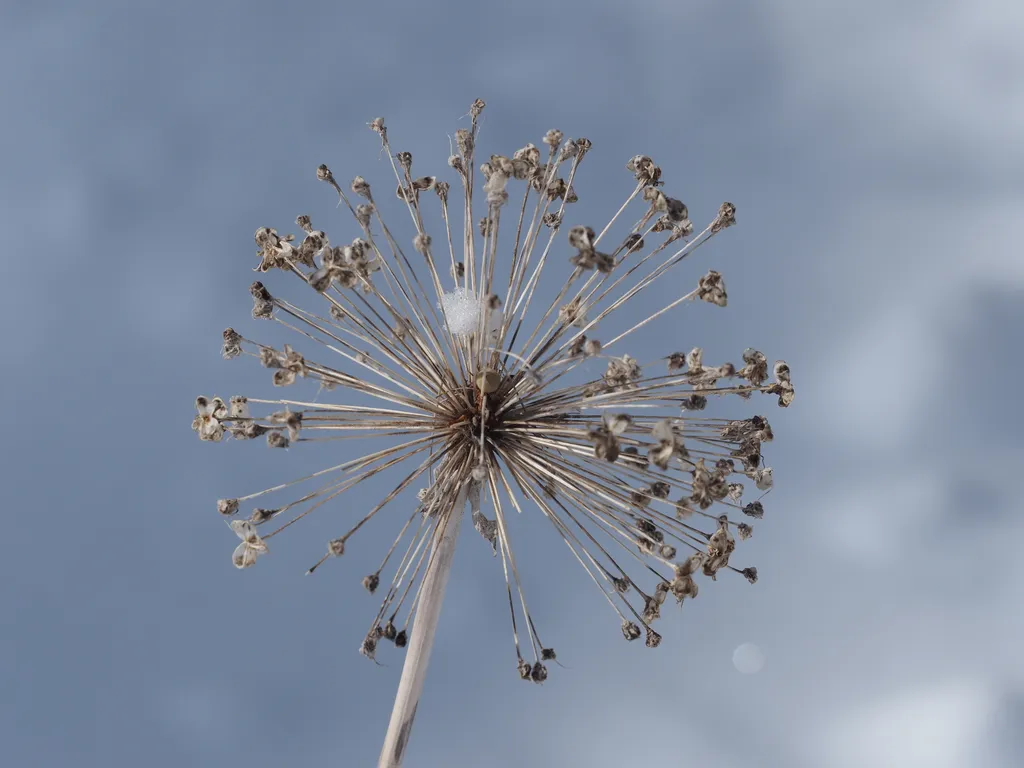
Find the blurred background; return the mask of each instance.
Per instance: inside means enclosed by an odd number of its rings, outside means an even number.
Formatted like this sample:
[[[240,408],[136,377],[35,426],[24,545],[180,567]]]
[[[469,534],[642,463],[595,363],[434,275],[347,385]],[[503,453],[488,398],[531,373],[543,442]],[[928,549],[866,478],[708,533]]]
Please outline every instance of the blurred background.
[[[390,191],[391,172],[366,122],[384,115],[395,149],[413,151],[417,171],[448,177],[449,140],[475,97],[483,98],[482,153],[509,153],[554,127],[592,140],[572,214],[595,226],[616,208],[634,184],[623,164],[635,153],[651,154],[699,227],[728,199],[737,205],[739,223],[697,254],[651,302],[680,294],[711,266],[725,274],[730,307],[689,306],[638,338],[636,357],[664,352],[666,337],[705,347],[707,361],[736,360],[748,345],[791,363],[798,396],[792,408],[724,401],[715,416],[768,415],[777,439],[765,449],[776,476],[766,515],[733,560],[760,568],[758,585],[724,577],[658,624],[666,639],[656,651],[623,642],[615,616],[543,519],[517,520],[525,586],[543,635],[562,661],[542,688],[517,679],[500,567],[472,532],[460,545],[407,766],[617,766],[627,764],[833,768],[1005,768],[1024,764],[1024,567],[1016,552],[1024,526],[1018,486],[1024,419],[1011,393],[1023,376],[1024,264],[1019,234],[1024,198],[1024,5],[1008,0],[713,2],[193,2],[5,2],[0,27],[1,228],[12,237],[3,251],[3,397],[8,419],[0,466],[5,531],[0,543],[0,763],[6,766],[359,766],[375,764],[402,664],[393,648],[374,665],[356,652],[378,603],[359,586],[395,532],[391,525],[365,531],[343,557],[308,579],[303,574],[341,524],[378,497],[358,494],[281,538],[257,568],[238,573],[229,560],[237,540],[215,513],[215,499],[245,493],[329,462],[327,446],[271,453],[261,444],[200,444],[190,428],[196,394],[276,396],[253,362],[220,360],[220,332],[228,324],[249,332],[256,227],[291,231],[300,212],[341,242],[358,234],[314,169],[326,162],[343,182],[358,173]]]

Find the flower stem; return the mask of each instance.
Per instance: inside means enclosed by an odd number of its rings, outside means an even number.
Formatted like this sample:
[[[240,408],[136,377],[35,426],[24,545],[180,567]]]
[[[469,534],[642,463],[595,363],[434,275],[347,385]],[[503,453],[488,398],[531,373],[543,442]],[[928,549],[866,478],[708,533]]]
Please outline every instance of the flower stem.
[[[466,501],[467,489],[465,484],[457,496],[455,504],[433,549],[423,580],[406,657],[391,717],[378,764],[379,768],[400,768],[403,759],[421,695],[451,566]]]

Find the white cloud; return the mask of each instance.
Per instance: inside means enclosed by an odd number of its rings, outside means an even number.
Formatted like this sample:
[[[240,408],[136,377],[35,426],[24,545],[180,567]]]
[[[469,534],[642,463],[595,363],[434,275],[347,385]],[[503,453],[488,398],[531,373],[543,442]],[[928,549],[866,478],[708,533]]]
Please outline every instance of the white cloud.
[[[550,755],[550,765],[581,766],[597,766],[634,765],[642,754],[642,763],[653,765],[713,765],[717,768],[738,768],[745,763],[735,758],[745,750],[742,744],[730,740],[724,743],[707,729],[706,724],[686,721],[686,706],[677,701],[658,701],[639,697],[629,703],[628,717],[624,718],[622,710],[605,702],[602,706],[582,708],[560,721],[558,726],[566,733],[558,740],[562,744],[572,744],[572,750]]]
[[[794,109],[842,116],[829,127],[861,144],[868,143],[914,151],[920,142],[968,141],[967,152],[996,172],[1007,161],[1009,147],[1024,147],[1024,48],[1018,43],[1024,36],[1024,5],[1006,0],[982,0],[970,3],[957,2],[895,3],[878,0],[853,4],[838,2],[775,3],[764,19],[786,73],[787,93]]]
[[[982,289],[1024,289],[1024,258],[1016,231],[1024,198],[991,204],[978,202],[957,211],[957,224],[945,230],[932,206],[919,203],[905,205],[897,219],[889,215],[891,204],[875,201],[851,207],[846,218],[857,224],[822,235],[827,241],[802,245],[805,252],[812,248],[829,262],[820,279],[831,281],[820,289],[824,301],[806,302],[800,310],[820,317],[819,331],[810,341],[820,348],[807,369],[796,368],[800,408],[794,414],[818,434],[836,434],[855,448],[897,449],[923,420],[941,409],[952,393],[939,385],[955,370],[971,363],[950,342],[950,332],[969,320],[971,308],[965,298]],[[865,371],[869,364],[877,372],[871,385]],[[797,256],[801,261],[812,262],[810,254]]]
[[[941,516],[945,511],[942,501],[943,488],[934,471],[920,470],[910,473],[889,470],[872,478],[869,470],[862,470],[859,482],[831,489],[828,498],[821,500],[815,507],[828,512],[815,518],[821,530],[822,541],[834,552],[866,567],[886,567],[903,564],[908,554],[922,543],[921,531],[941,523]]]
[[[997,697],[989,687],[976,679],[952,680],[886,695],[865,706],[857,706],[833,718],[822,731],[823,737],[818,746],[818,764],[838,768],[956,768],[986,768],[986,761],[982,758],[988,729],[998,709]]]
[[[810,418],[815,427],[862,446],[874,446],[882,440],[897,444],[906,440],[925,413],[932,407],[932,396],[921,383],[939,379],[944,361],[941,352],[941,341],[930,330],[930,320],[927,309],[912,305],[892,305],[868,317],[857,317],[848,337],[830,349],[830,354],[823,356],[816,370],[809,371],[804,387],[806,404],[812,414]]]

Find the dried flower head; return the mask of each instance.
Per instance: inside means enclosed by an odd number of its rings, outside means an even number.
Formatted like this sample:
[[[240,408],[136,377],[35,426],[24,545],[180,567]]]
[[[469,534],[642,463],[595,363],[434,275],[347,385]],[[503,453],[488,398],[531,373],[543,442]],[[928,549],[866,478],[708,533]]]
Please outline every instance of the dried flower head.
[[[382,638],[403,648],[432,553],[449,525],[468,503],[474,528],[500,562],[510,597],[517,666],[522,679],[544,682],[555,653],[541,642],[519,579],[520,551],[510,539],[507,521],[512,511],[544,515],[616,612],[624,637],[656,648],[662,637],[651,628],[669,594],[679,602],[698,596],[698,579],[730,570],[755,582],[756,570],[731,565],[737,543],[753,533],[744,517],[762,518],[762,501],[742,502],[744,476],[761,491],[772,487],[772,470],[762,466],[761,445],[773,437],[766,419],[703,416],[710,399],[768,393],[787,407],[795,395],[789,365],[776,362],[770,384],[767,358],[755,349],[743,352],[743,367],[707,364],[699,346],[688,353],[661,349],[650,361],[633,356],[623,347],[633,334],[685,303],[701,300],[725,307],[725,281],[717,270],[693,280],[691,290],[626,329],[614,326],[622,311],[718,233],[735,223],[735,206],[725,202],[696,235],[685,204],[665,194],[662,168],[644,154],[628,160],[632,186],[617,213],[601,227],[590,227],[573,212],[574,182],[592,143],[551,130],[535,145],[476,161],[480,100],[467,115],[472,125],[456,130],[450,182],[412,174],[412,154],[394,151],[382,117],[369,123],[389,159],[399,206],[407,210],[413,231],[402,238],[385,221],[366,178],[356,176],[347,193],[324,164],[317,171],[353,216],[353,225],[336,246],[305,214],[295,220],[305,236],[299,245],[268,226],[257,229],[258,272],[282,272],[309,288],[307,305],[277,297],[261,282],[252,283],[253,317],[290,327],[307,347],[275,349],[229,329],[223,332],[223,357],[253,356],[271,371],[270,384],[295,390],[288,398],[197,398],[193,427],[203,441],[266,436],[269,446],[300,451],[317,443],[384,437],[391,443],[364,454],[357,450],[294,481],[217,503],[220,515],[234,516],[242,505],[265,495],[295,493],[278,505],[229,522],[241,541],[232,557],[244,569],[268,551],[267,541],[376,474],[393,473],[395,485],[379,502],[360,509],[346,502],[340,513],[352,515],[309,572],[344,553],[346,542],[370,521],[395,513],[396,541],[363,584],[370,593],[391,577],[360,650],[372,659]],[[303,378],[332,393],[328,398],[301,391]],[[461,186],[464,199],[449,209],[450,186]],[[451,236],[458,214],[463,217],[461,237]]]

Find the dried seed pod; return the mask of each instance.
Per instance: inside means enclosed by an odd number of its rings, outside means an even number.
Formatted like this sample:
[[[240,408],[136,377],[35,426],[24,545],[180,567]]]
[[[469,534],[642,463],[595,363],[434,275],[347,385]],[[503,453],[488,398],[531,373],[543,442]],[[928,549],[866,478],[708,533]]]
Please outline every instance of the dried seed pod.
[[[727,296],[724,281],[720,273],[710,270],[705,276],[700,279],[698,287],[698,297],[703,300],[721,307],[727,306]]]
[[[224,516],[230,516],[236,514],[239,508],[239,503],[238,499],[220,499],[217,504],[218,512]]]
[[[759,501],[754,501],[745,505],[743,509],[744,514],[757,519],[762,519],[764,512],[763,503]]]
[[[521,679],[526,680],[530,680],[532,676],[532,666],[522,658],[519,658],[517,667]]]
[[[269,447],[276,448],[288,448],[290,441],[281,431],[271,431],[267,433],[267,442]]]
[[[232,396],[229,401],[229,417],[232,419],[251,419],[247,397],[242,396]]]
[[[222,356],[226,359],[230,359],[239,356],[242,350],[241,348],[242,338],[233,328],[226,328],[223,332],[223,347]]]
[[[355,194],[368,200],[372,199],[371,189],[370,185],[364,177],[358,175],[353,178],[350,187],[351,191]]]
[[[257,281],[250,286],[250,292],[253,298],[254,304],[252,314],[253,318],[258,319],[269,319],[272,315],[274,307],[273,299],[269,292],[261,282]]]
[[[632,641],[638,639],[641,635],[640,627],[636,623],[629,621],[623,621],[622,628],[623,635],[627,641]]]
[[[258,525],[271,519],[282,510],[278,509],[254,508],[251,513],[249,519],[254,525]]]
[[[736,208],[732,203],[726,202],[721,205],[717,216],[711,227],[712,233],[716,233],[736,223],[735,216]]]
[[[377,648],[377,644],[378,638],[376,633],[376,629],[374,629],[364,639],[360,646],[360,653],[370,659],[374,661]]]

